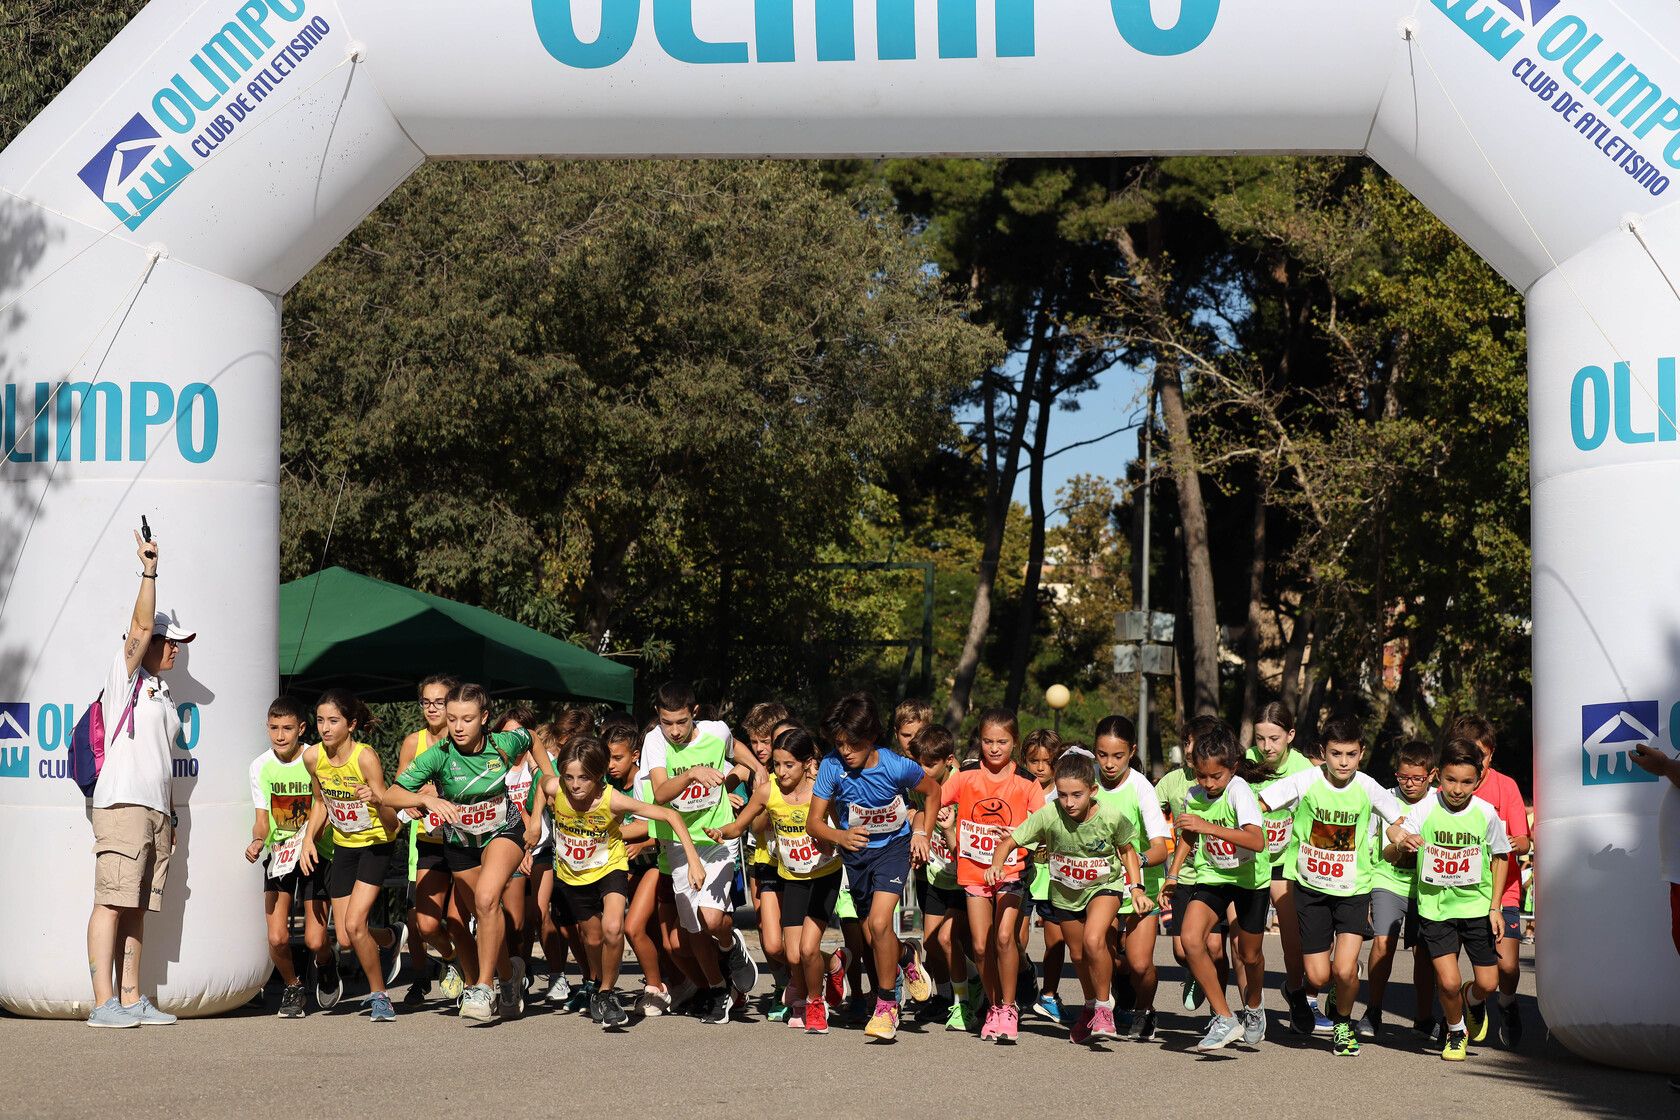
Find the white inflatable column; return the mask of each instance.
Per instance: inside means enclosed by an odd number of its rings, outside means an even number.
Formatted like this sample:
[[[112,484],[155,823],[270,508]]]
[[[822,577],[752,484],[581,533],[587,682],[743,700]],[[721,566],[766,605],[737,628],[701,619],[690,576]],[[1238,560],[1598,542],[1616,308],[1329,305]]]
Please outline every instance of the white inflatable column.
[[[1547,1026],[1574,1052],[1608,1064],[1664,1071],[1680,1070],[1680,961],[1669,939],[1668,887],[1659,875],[1658,814],[1667,788],[1630,764],[1627,751],[1645,741],[1674,756],[1680,735],[1680,534],[1680,411],[1676,407],[1679,301],[1669,284],[1680,283],[1680,212],[1673,209],[1604,237],[1535,285],[1529,297],[1534,585],[1534,682],[1538,832],[1539,994]]]

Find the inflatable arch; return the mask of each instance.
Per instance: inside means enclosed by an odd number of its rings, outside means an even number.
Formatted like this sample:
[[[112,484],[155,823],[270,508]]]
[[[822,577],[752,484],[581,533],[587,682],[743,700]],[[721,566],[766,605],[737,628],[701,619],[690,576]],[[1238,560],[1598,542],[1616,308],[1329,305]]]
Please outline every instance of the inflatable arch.
[[[1680,10],[1669,0],[960,0],[154,0],[0,156],[0,428],[5,440],[0,510],[0,1004],[27,1015],[85,1014],[89,993],[82,948],[91,869],[84,803],[60,772],[68,729],[100,680],[134,592],[129,530],[146,511],[168,540],[161,601],[203,634],[177,673],[176,695],[192,705],[176,762],[184,854],[164,913],[148,926],[147,982],[173,1010],[207,1015],[242,1004],[269,972],[253,871],[240,856],[249,827],[246,770],[275,681],[280,296],[425,159],[492,157],[1270,152],[1370,153],[1529,296],[1537,771],[1546,919],[1538,977],[1547,1024],[1577,1052],[1614,1065],[1680,1069],[1680,957],[1669,951],[1656,839],[1662,790],[1625,762],[1629,742],[1680,740],[1680,526],[1670,507],[1680,487],[1680,207]]]

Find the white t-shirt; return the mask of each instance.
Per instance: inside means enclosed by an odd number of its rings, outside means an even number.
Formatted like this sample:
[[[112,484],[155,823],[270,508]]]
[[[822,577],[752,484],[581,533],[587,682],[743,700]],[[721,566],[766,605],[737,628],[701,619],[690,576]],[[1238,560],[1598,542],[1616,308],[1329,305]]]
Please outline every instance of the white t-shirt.
[[[118,729],[136,678],[128,673],[124,653],[119,647],[108,675],[101,703],[107,739],[104,760],[92,800],[95,809],[127,804],[140,805],[166,813],[171,812],[172,747],[182,727],[166,681],[138,668],[139,686],[132,722]]]
[[[639,766],[636,777],[638,782],[648,777],[653,770],[668,768],[668,744],[661,728],[656,726],[645,735],[640,754]],[[698,721],[690,738],[691,743],[707,734],[722,740],[729,748],[733,749],[734,735],[728,724],[718,721]],[[720,768],[727,772],[730,766],[729,755],[726,751],[725,765]]]
[[[1666,790],[1659,812],[1660,867],[1663,878],[1670,883],[1680,884],[1680,788],[1671,782],[1665,782]]]

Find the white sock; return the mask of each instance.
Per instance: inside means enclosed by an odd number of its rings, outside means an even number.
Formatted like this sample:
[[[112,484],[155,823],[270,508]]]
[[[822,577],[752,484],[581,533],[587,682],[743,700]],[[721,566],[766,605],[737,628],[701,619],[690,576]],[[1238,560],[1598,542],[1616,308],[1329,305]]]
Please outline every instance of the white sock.
[[[1100,1008],[1112,1011],[1114,1010],[1115,1002],[1112,997],[1105,1000],[1100,1000],[1094,1001],[1094,1006]]]
[[[1465,1031],[1465,1024],[1461,1017],[1461,1019],[1454,1023],[1449,1023],[1447,1026],[1448,1031]]]

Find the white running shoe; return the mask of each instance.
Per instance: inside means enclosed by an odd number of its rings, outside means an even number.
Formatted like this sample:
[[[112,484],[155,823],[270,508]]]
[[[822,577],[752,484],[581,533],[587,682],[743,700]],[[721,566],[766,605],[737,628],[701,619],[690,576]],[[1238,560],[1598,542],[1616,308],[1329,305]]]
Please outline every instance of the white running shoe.
[[[471,1022],[488,1023],[495,1021],[494,1000],[494,993],[488,985],[474,985],[464,990],[460,1011],[460,1019]]]
[[[664,989],[645,986],[637,1001],[637,1011],[645,1018],[659,1017],[670,1014],[672,1003],[671,994]]]
[[[571,993],[571,987],[566,977],[560,973],[555,973],[547,990],[545,998],[547,1002],[558,1004],[568,999]]]

